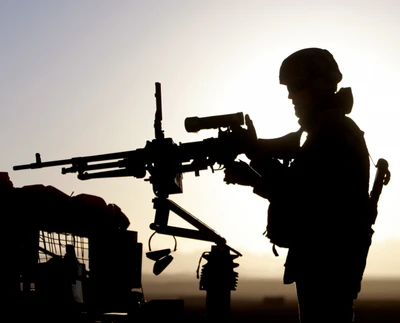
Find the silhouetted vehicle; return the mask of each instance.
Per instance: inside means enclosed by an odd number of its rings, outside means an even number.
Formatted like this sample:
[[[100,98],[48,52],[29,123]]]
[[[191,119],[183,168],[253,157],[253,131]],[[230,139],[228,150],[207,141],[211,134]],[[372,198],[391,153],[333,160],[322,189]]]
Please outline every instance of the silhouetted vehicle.
[[[143,300],[141,292],[142,244],[137,241],[137,232],[128,230],[129,220],[116,204],[108,204],[98,196],[83,194],[71,197],[51,186],[33,185],[12,189],[9,194],[13,207],[13,219],[8,220],[14,228],[14,239],[13,254],[17,256],[18,270],[19,275],[14,275],[17,297],[17,306],[23,310],[19,313],[26,318],[35,317],[41,320],[66,319],[80,319],[93,320],[109,312],[129,313],[137,309]]]

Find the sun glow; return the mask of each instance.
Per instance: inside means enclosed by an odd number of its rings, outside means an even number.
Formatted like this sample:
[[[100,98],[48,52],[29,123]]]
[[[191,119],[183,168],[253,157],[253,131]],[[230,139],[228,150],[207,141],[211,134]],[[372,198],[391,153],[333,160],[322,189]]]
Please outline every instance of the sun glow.
[[[354,106],[351,115],[364,132],[372,159],[387,158],[393,178],[382,193],[374,238],[377,244],[389,242],[390,247],[373,248],[371,261],[386,250],[393,253],[400,248],[399,185],[396,178],[400,161],[397,134],[397,101],[400,47],[398,40],[399,21],[397,4],[389,2],[337,2],[325,5],[312,1],[276,3],[269,1],[253,1],[243,4],[221,1],[177,1],[175,6],[162,2],[120,1],[100,4],[95,8],[89,3],[68,2],[23,4],[16,2],[5,4],[0,11],[4,50],[0,61],[3,79],[1,90],[2,110],[0,133],[2,152],[2,171],[7,171],[16,186],[41,183],[54,186],[69,194],[81,192],[102,196],[107,202],[118,204],[131,220],[131,229],[138,231],[144,244],[152,232],[148,227],[155,217],[152,203],[153,193],[150,183],[134,178],[123,178],[80,182],[74,175],[61,176],[59,168],[19,172],[14,172],[11,166],[29,162],[36,152],[40,152],[44,161],[143,148],[148,140],[154,139],[154,82],[162,82],[163,110],[163,126],[166,137],[172,138],[175,143],[195,141],[217,136],[217,130],[201,131],[197,134],[187,133],[184,128],[184,118],[192,116],[209,116],[240,112],[251,115],[259,138],[274,138],[282,136],[299,128],[286,88],[278,83],[279,68],[283,59],[300,48],[319,47],[329,49],[338,62],[344,77],[339,87],[351,87],[354,95]],[[213,172],[209,168],[198,177],[186,173],[184,177],[184,192],[170,198],[224,236],[232,247],[244,252],[271,254],[270,245],[262,234],[266,224],[268,201],[253,194],[251,188],[224,184],[222,172]],[[187,240],[180,243],[180,252],[203,250],[204,242]],[[155,243],[170,245],[172,237],[159,237]],[[385,259],[384,268],[392,268],[392,262]],[[376,169],[371,164],[371,184]],[[171,221],[185,226],[179,219]]]

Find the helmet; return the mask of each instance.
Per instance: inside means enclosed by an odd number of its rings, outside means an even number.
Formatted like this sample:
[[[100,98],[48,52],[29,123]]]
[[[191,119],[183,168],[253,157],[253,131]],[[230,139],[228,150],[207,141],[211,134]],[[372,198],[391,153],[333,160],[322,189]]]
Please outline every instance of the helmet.
[[[334,58],[328,50],[317,48],[306,48],[295,52],[286,58],[282,63],[279,74],[279,78],[280,84],[289,85],[305,85],[303,86],[311,85],[328,88],[336,88],[338,83],[342,80],[342,75]]]

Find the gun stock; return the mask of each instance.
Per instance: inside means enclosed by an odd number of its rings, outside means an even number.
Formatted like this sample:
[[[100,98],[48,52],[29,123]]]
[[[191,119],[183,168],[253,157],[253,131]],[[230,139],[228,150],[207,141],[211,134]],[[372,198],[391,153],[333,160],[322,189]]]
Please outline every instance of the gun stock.
[[[380,158],[377,163],[376,167],[377,169],[372,189],[370,193],[370,197],[371,219],[371,225],[375,224],[378,213],[378,202],[384,185],[388,184],[390,180],[390,174],[388,162],[384,158]]]

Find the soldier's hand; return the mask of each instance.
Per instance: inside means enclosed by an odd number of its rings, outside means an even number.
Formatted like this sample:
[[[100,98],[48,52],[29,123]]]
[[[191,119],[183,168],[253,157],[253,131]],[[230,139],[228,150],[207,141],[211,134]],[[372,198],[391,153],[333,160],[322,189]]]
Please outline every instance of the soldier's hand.
[[[245,149],[244,150],[247,158],[252,159],[256,154],[257,156],[257,135],[253,122],[248,114],[246,114],[245,117],[245,121],[247,128],[245,138],[246,136],[245,141],[247,141],[243,144],[245,145]]]
[[[255,186],[257,182],[262,178],[251,166],[242,161],[238,162],[233,162],[226,166],[224,171],[225,173],[224,181],[228,184],[236,184],[246,186]]]
[[[252,121],[249,116],[246,113],[245,118],[246,127],[241,127],[237,129],[233,132],[235,144],[237,145],[237,149],[242,153],[247,154],[254,151],[254,147],[256,146],[257,142],[257,136],[255,128]]]
[[[255,128],[253,122],[248,114],[246,114],[245,117],[245,121],[247,128],[248,136],[250,140],[257,140],[257,136]]]

